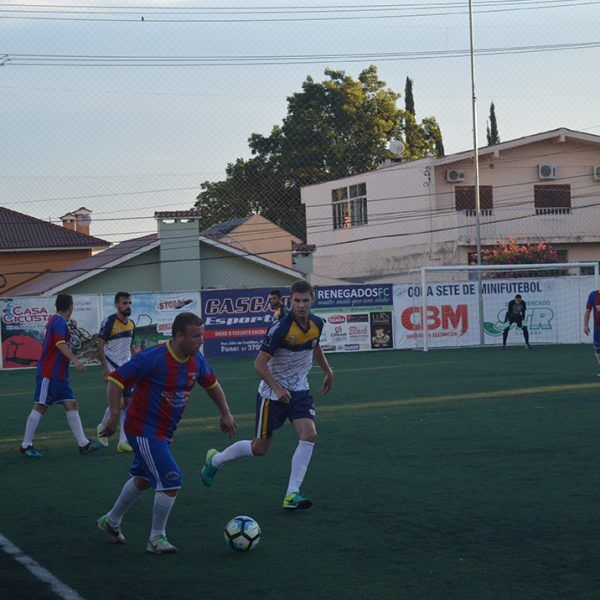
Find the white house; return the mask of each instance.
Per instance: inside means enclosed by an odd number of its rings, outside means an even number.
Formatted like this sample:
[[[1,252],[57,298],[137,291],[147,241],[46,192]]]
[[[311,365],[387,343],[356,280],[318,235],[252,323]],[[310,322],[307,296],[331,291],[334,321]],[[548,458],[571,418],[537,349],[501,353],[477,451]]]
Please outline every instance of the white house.
[[[301,199],[306,208],[307,242],[315,245],[313,282],[325,284],[339,280],[372,282],[381,281],[402,281],[411,268],[431,265],[468,264],[470,255],[475,251],[475,216],[473,150],[440,158],[427,158],[411,162],[390,163],[375,171],[302,188]],[[600,261],[600,136],[560,128],[556,130],[528,136],[480,149],[481,240],[484,247],[495,246],[498,241],[512,237],[521,243],[543,241],[552,244],[564,261]]]

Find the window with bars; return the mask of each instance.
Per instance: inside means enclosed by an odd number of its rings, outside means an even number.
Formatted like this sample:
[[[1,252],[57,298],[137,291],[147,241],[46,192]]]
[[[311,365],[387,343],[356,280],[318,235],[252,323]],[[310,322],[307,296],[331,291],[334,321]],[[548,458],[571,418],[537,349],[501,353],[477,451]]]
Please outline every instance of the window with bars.
[[[475,195],[475,186],[455,186],[455,209],[458,211],[464,211],[467,216],[476,216]],[[485,216],[493,216],[493,186],[479,186],[481,215]]]
[[[368,224],[366,183],[360,183],[332,190],[332,203],[333,225],[333,229],[344,229]]]
[[[550,184],[546,185],[534,185],[534,199],[536,215],[562,215],[571,213],[571,192],[569,184]]]

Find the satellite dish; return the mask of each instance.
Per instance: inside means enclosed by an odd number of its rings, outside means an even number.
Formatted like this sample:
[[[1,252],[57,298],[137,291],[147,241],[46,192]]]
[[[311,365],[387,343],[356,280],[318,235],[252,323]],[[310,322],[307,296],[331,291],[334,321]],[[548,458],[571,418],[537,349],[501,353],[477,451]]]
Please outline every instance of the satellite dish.
[[[388,147],[390,152],[395,155],[400,156],[404,154],[405,150],[405,145],[402,141],[395,138],[392,138],[389,143]]]

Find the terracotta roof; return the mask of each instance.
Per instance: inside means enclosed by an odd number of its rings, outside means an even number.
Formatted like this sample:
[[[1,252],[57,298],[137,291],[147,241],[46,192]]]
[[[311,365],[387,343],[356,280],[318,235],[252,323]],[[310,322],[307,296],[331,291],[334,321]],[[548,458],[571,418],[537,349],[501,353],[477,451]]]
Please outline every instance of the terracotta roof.
[[[99,238],[74,231],[58,225],[18,212],[0,206],[0,250],[37,249],[82,248],[96,248],[109,246],[110,242]]]
[[[101,269],[114,262],[123,259],[136,252],[141,253],[146,246],[150,246],[158,241],[158,234],[151,234],[146,236],[125,241],[92,256],[76,262],[57,272],[49,272],[11,289],[10,294],[14,296],[43,294],[59,286],[96,270]]]

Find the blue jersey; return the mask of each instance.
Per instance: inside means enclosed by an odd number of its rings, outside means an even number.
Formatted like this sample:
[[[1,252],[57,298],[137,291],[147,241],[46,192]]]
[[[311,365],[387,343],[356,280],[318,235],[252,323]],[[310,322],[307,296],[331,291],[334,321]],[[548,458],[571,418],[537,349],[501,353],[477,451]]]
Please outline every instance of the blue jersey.
[[[41,358],[37,366],[37,376],[57,381],[61,381],[68,378],[69,359],[58,350],[59,344],[67,344],[68,348],[71,338],[71,334],[66,321],[62,316],[55,314],[49,318],[47,322],[43,341]]]
[[[321,318],[311,313],[309,317],[307,328],[303,328],[295,318],[291,311],[272,326],[262,344],[260,350],[272,356],[268,363],[268,367],[276,381],[284,388],[290,391],[300,391],[309,389],[308,374],[312,366],[313,358],[313,350],[319,342],[324,323]],[[277,396],[266,382],[262,381],[259,387],[259,393],[262,397],[277,400]]]
[[[107,361],[114,370],[131,359],[131,348],[134,343],[134,338],[135,326],[132,320],[127,318],[125,322],[121,321],[116,313],[106,318],[101,325],[98,339],[104,346],[104,354]]]
[[[138,353],[133,358],[111,374],[109,379],[124,389],[135,385],[133,397],[128,407],[125,420],[125,431],[128,436],[139,436],[161,440],[171,440],[178,423],[184,412],[191,389],[196,381],[205,389],[211,389],[217,385],[217,380],[212,370],[201,353],[183,360],[177,357],[172,350],[170,342]]]

